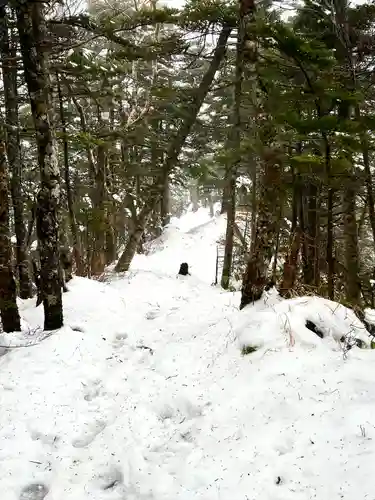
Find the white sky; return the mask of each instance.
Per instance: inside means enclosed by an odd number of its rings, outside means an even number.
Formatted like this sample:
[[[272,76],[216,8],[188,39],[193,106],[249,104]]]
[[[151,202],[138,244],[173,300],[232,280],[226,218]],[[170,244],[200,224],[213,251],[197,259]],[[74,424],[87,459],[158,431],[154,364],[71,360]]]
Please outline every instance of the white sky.
[[[169,7],[176,8],[182,7],[185,2],[185,0],[163,0],[160,2],[169,6]]]

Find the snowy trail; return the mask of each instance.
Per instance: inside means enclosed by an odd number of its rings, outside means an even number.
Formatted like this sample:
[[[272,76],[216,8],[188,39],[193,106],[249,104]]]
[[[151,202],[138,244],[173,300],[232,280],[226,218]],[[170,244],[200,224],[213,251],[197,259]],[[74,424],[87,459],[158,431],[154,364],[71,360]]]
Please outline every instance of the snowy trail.
[[[34,347],[11,350],[0,359],[0,499],[5,500],[214,500],[295,500],[374,499],[373,462],[375,458],[375,389],[373,381],[374,352],[354,348],[346,360],[331,337],[323,341],[304,328],[303,311],[329,324],[331,335],[356,327],[354,319],[343,310],[330,312],[319,301],[280,303],[271,294],[266,301],[241,313],[237,312],[238,296],[221,292],[210,285],[212,248],[224,225],[221,218],[191,232],[171,232],[148,257],[138,256],[133,270],[128,276],[101,283],[75,278],[64,298],[66,328]],[[176,280],[175,271],[185,250],[194,270],[206,263],[205,274]],[[42,311],[26,301],[21,309],[30,326],[41,324]],[[240,356],[239,339],[265,345],[249,356]],[[283,317],[287,317],[297,344],[290,346]],[[11,341],[20,342],[20,336],[16,334]]]

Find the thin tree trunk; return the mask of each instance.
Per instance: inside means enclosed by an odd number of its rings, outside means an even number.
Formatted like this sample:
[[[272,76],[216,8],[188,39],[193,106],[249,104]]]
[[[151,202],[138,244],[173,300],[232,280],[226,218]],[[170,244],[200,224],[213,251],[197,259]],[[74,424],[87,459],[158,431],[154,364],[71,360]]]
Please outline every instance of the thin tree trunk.
[[[344,254],[346,275],[345,284],[346,299],[351,305],[355,307],[359,305],[360,299],[359,263],[358,240],[358,231],[356,217],[356,204],[355,200],[356,196],[356,180],[354,176],[353,177],[349,176],[345,184],[343,197],[344,230],[345,250]]]
[[[17,94],[17,46],[13,35],[9,38],[6,7],[0,7],[0,45],[2,64],[5,108],[6,128],[6,138],[8,162],[11,173],[11,191],[14,214],[14,226],[16,237],[16,255],[19,283],[19,293],[21,298],[26,299],[32,297],[32,290],[28,259],[26,247],[26,230],[24,221],[23,206],[23,199],[21,187],[22,183],[22,164],[21,160]]]
[[[251,236],[250,253],[252,253],[254,249],[255,243],[256,228],[257,220],[257,165],[254,159],[251,172],[251,179],[252,183],[251,188],[251,213],[250,232]]]
[[[218,39],[212,60],[196,92],[189,109],[189,113],[183,122],[177,134],[167,150],[162,166],[162,175],[152,183],[149,189],[150,195],[146,201],[138,217],[134,232],[130,237],[123,254],[120,258],[115,268],[116,272],[124,272],[128,270],[131,262],[136,252],[137,244],[134,248],[134,241],[140,242],[145,226],[152,212],[160,201],[162,191],[160,187],[163,181],[165,175],[170,173],[172,169],[176,166],[180,153],[195,122],[200,109],[205,99],[226,52],[227,42],[232,28],[228,25],[224,25]]]
[[[221,283],[222,288],[228,289],[232,270],[234,226],[236,215],[236,185],[237,169],[241,159],[241,112],[242,88],[244,69],[244,54],[246,34],[246,17],[247,11],[242,2],[239,2],[238,31],[236,53],[236,64],[234,88],[234,93],[232,121],[232,126],[229,139],[229,143],[232,149],[233,161],[228,165],[227,170],[226,181],[228,185],[226,205],[227,220],[223,267]]]
[[[103,145],[99,145],[97,151],[97,158],[94,193],[93,198],[93,248],[91,258],[91,267],[93,275],[99,275],[103,273],[106,263],[105,247],[106,225],[106,204],[107,200],[106,193],[106,147]]]
[[[301,244],[301,229],[298,227],[296,227],[294,233],[290,251],[284,264],[283,277],[279,292],[281,296],[289,298],[294,287],[297,275],[298,258],[300,250]]]
[[[11,246],[9,230],[9,206],[8,177],[5,145],[4,141],[0,138],[0,315],[4,332],[20,331],[21,330],[19,313],[17,303],[16,284],[13,274],[11,262],[12,258],[11,253]]]
[[[227,171],[226,174],[223,188],[222,193],[222,198],[221,209],[220,214],[222,215],[228,212],[228,203],[230,199],[230,184],[227,179]]]
[[[318,216],[317,212],[318,188],[312,179],[309,179],[305,192],[305,202],[304,204],[306,213],[304,241],[306,254],[303,270],[303,274],[304,284],[311,286],[315,285],[315,280],[317,257],[318,251],[317,238]]]
[[[160,210],[161,222],[163,227],[169,224],[170,222],[170,210],[171,196],[169,182],[169,176],[167,173],[164,177],[163,182],[163,190],[161,199]]]
[[[224,253],[223,270],[222,269],[221,287],[228,290],[232,270],[233,252],[233,247],[234,229],[236,213],[236,176],[234,167],[231,168],[229,173],[230,177],[228,194],[230,197],[227,201],[227,216],[226,233]]]
[[[373,242],[375,247],[375,198],[373,188],[373,183],[371,171],[370,167],[369,150],[369,143],[367,135],[364,131],[361,135],[361,141],[362,153],[365,175],[365,182],[367,194],[368,209],[371,229],[372,230]],[[360,122],[361,120],[361,115],[359,106],[357,105],[355,108],[355,112],[357,121]]]
[[[331,153],[328,138],[323,134],[325,150],[325,165],[328,182],[327,214],[327,236],[326,257],[328,269],[327,282],[328,280],[328,296],[330,300],[334,300],[334,286],[335,264],[334,254],[333,233],[333,213],[334,191],[331,185],[332,176],[331,175]]]
[[[59,245],[58,222],[58,210],[60,199],[60,183],[55,138],[49,114],[51,108],[50,87],[45,58],[45,28],[43,4],[39,2],[16,3],[17,22],[26,83],[28,88],[32,114],[35,126],[41,182],[37,200],[37,206],[36,217],[38,244],[41,263],[41,291],[44,309],[44,330],[52,330],[60,328],[63,324],[62,292],[59,277]]]
[[[275,248],[272,269],[272,280],[275,284],[277,280],[277,266],[279,254],[280,244],[280,235],[281,231],[280,224],[280,218],[279,220],[277,230]]]
[[[193,212],[197,212],[199,208],[199,191],[198,182],[195,180],[193,180],[189,188],[190,200],[190,201],[192,205],[192,210]]]
[[[74,203],[70,177],[69,158],[69,148],[67,135],[66,120],[65,116],[63,98],[60,81],[58,73],[56,73],[56,77],[58,90],[60,117],[62,127],[63,137],[64,165],[64,174],[67,199],[70,227],[73,243],[73,253],[76,266],[76,274],[79,276],[84,276],[85,272],[82,257],[82,253],[78,234],[77,225],[74,209]]]
[[[31,208],[30,216],[28,222],[27,232],[26,245],[28,252],[30,248],[30,247],[32,243],[32,239],[34,228],[36,217],[36,205],[37,205],[36,201],[34,201]]]

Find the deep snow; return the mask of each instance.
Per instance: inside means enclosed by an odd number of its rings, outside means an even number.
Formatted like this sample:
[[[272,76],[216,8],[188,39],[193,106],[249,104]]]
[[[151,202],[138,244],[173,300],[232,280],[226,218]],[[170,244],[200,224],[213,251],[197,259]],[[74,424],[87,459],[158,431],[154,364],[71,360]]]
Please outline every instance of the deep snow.
[[[150,248],[147,256],[138,256],[128,275],[108,278],[104,283],[75,278],[64,296],[66,327],[43,341],[42,312],[31,300],[20,303],[25,327],[23,334],[1,335],[0,344],[18,346],[1,352],[0,365],[0,500],[217,500],[296,500],[375,499],[374,459],[375,415],[374,350],[354,348],[344,353],[339,340],[343,336],[368,339],[365,330],[349,310],[323,299],[309,298],[281,301],[272,290],[259,304],[238,312],[239,294],[225,293],[210,285],[214,281],[216,242],[226,228],[224,218],[209,219],[203,210],[174,223]],[[191,265],[192,277],[175,278],[181,261],[185,260]],[[307,318],[315,322],[324,332],[323,340],[304,327]],[[246,356],[241,356],[242,345],[252,345],[258,350]]]

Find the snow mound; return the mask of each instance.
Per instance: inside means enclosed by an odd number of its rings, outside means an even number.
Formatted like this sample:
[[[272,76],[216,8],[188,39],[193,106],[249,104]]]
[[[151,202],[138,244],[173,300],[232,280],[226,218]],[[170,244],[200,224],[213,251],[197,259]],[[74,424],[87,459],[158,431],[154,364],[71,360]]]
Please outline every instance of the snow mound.
[[[366,347],[370,347],[370,337],[365,327],[356,316],[353,311],[337,303],[318,297],[303,297],[295,299],[274,301],[270,304],[263,300],[264,306],[254,313],[254,308],[247,309],[237,329],[237,335],[242,349],[251,348],[281,348],[285,346],[292,346],[296,343],[309,347],[327,347],[333,350],[350,348],[355,345]]]

